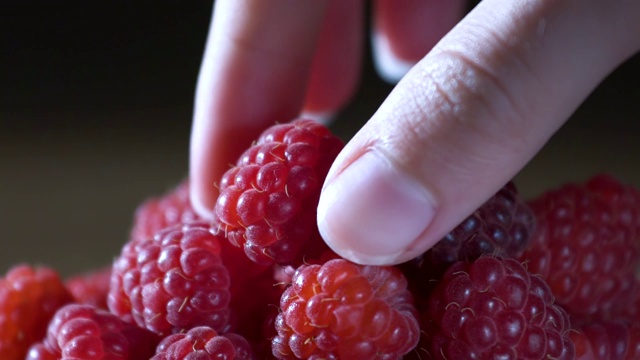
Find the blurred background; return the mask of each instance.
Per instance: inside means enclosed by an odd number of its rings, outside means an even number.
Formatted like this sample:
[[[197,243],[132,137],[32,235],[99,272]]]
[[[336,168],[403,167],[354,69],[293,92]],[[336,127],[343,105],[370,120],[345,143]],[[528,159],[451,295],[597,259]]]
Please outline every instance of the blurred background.
[[[109,2],[4,0],[0,10],[0,273],[19,262],[50,265],[66,276],[109,264],[127,238],[135,208],[143,199],[164,193],[186,176],[193,95],[211,13],[212,1],[121,1]],[[621,66],[602,83],[540,153],[515,178],[523,195],[530,198],[567,181],[581,181],[598,172],[609,172],[626,182],[640,186],[640,57],[636,56]],[[334,128],[346,141],[373,113],[392,88],[376,76],[367,51],[359,93],[337,118]]]

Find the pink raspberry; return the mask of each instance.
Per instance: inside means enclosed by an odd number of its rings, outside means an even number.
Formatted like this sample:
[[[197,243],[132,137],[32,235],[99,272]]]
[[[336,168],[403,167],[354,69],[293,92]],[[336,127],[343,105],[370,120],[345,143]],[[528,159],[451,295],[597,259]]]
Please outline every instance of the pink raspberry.
[[[34,267],[24,264],[13,266],[4,278],[0,278],[0,360],[23,360],[30,345],[45,336],[48,323],[58,309],[73,300],[71,295],[64,285],[58,273],[53,269],[46,267]]]
[[[133,322],[160,335],[167,335],[201,325],[209,326],[219,331],[227,328],[229,319],[230,281],[228,272],[220,257],[221,247],[220,238],[211,233],[208,223],[192,223],[172,227],[161,231],[152,239],[129,242],[123,249],[121,255],[114,261],[108,304],[110,310],[128,322]]]
[[[530,274],[517,260],[483,256],[472,262],[458,262],[449,268],[429,299],[428,311],[422,314],[421,322],[425,337],[421,344],[424,358],[439,360],[495,359],[574,359],[574,348],[568,336],[570,328],[569,318],[564,310],[553,302],[553,294],[542,278]]]
[[[148,199],[137,208],[135,214],[130,239],[133,240],[152,238],[157,232],[165,228],[179,224],[199,221],[203,220],[195,213],[190,203],[189,194],[189,181],[185,180],[173,189],[162,195]]]
[[[277,316],[275,324],[278,335],[272,341],[273,355],[278,359],[399,359],[414,348],[418,341],[420,332],[415,310],[406,280],[400,271],[393,267],[364,266],[351,263],[343,259],[329,260],[325,265],[303,265],[298,268],[293,276],[292,283],[285,291],[280,302],[281,313]]]
[[[601,321],[582,326],[570,333],[570,337],[575,346],[576,352],[576,360],[635,360],[640,359],[640,325],[623,321]]]
[[[325,250],[326,246],[319,235],[316,224],[316,210],[321,187],[330,166],[344,144],[323,125],[310,120],[299,119],[287,124],[275,125],[264,132],[253,146],[246,150],[235,166],[225,173],[220,183],[220,194],[214,209],[215,224],[235,246],[242,247],[249,258],[258,263],[301,264],[304,257],[311,258]]]
[[[131,237],[131,241],[146,240],[153,237],[158,232],[166,228],[194,222],[205,222],[195,212],[190,202],[189,195],[190,180],[186,179],[174,189],[160,196],[149,199],[139,206],[135,215]],[[231,280],[231,288],[232,298],[235,298],[234,294],[246,288],[246,283],[257,277],[262,277],[271,271],[271,266],[259,265],[249,260],[242,250],[226,241],[220,241],[221,247],[221,256],[224,264],[228,269]]]
[[[640,264],[640,193],[632,187],[624,185],[611,176],[599,175],[582,184],[570,183],[556,190],[550,191],[531,202],[538,226],[530,247],[521,258],[527,265],[530,272],[540,274],[550,286],[558,303],[564,306],[571,315],[574,324],[617,317],[619,312],[631,306],[638,295],[639,289],[636,283],[636,270]]]
[[[216,360],[221,359],[228,360],[252,360],[251,349],[246,339],[239,335],[231,333],[220,334],[210,327],[202,326],[191,328],[187,333],[182,333],[166,336],[158,346],[155,354],[150,360]]]
[[[65,285],[69,290],[73,296],[75,302],[94,306],[103,309],[107,309],[107,296],[110,287],[111,271],[111,266],[107,266],[87,273],[80,274],[70,277],[65,281]]]
[[[155,347],[159,342],[159,338],[150,332],[130,324],[126,324],[113,314],[89,305],[69,304],[59,309],[49,324],[46,338],[41,342],[33,345],[29,352],[27,360],[132,360],[147,359],[153,355]]]

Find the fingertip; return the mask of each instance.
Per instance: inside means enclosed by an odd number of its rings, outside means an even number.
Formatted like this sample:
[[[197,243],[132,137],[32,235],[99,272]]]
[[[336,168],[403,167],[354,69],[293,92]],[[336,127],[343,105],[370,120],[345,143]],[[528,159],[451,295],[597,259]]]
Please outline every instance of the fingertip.
[[[213,209],[216,201],[215,196],[212,192],[205,188],[201,186],[197,186],[197,182],[192,182],[190,189],[190,198],[191,206],[198,216],[207,221],[213,220]]]
[[[322,124],[328,127],[335,120],[336,114],[334,111],[317,112],[315,111],[304,111],[301,115],[302,118],[310,119]]]
[[[372,265],[391,265],[406,261],[424,251],[436,242],[428,240],[423,236],[436,214],[436,206],[432,196],[425,188],[403,170],[399,169],[381,154],[374,151],[365,153],[345,168],[325,185],[319,201],[317,221],[320,233],[330,248],[343,257],[358,263]]]
[[[374,65],[379,76],[385,81],[393,84],[398,82],[415,64],[413,61],[403,60],[394,53],[390,45],[388,37],[383,33],[375,29],[371,34],[371,40],[373,59]]]

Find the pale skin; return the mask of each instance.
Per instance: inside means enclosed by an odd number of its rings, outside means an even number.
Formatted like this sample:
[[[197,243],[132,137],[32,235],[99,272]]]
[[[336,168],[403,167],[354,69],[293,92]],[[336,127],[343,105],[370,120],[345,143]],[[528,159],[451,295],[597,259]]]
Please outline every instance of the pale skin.
[[[599,83],[620,64],[640,50],[640,0],[484,0],[463,18],[464,0],[380,0],[374,4],[375,57],[382,77],[401,80],[367,123],[351,139],[335,161],[326,180],[318,209],[318,226],[327,244],[339,254],[357,263],[386,265],[404,262],[427,250],[524,167]],[[292,120],[302,113],[333,114],[348,102],[356,88],[365,34],[363,30],[364,4],[362,0],[244,0],[217,0],[197,88],[190,153],[191,200],[198,214],[210,219],[217,194],[213,184],[260,132],[275,122]]]

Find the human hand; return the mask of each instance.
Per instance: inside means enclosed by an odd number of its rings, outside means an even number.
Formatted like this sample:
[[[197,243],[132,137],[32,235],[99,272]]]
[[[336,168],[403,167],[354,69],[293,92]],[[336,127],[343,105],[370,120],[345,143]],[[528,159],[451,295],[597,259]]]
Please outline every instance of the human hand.
[[[337,253],[358,263],[391,264],[406,261],[424,252],[488,198],[521,169],[609,72],[640,49],[640,2],[632,0],[603,1],[484,0],[407,73],[367,124],[354,136],[336,160],[325,184],[318,209],[318,226],[325,240]],[[355,87],[360,62],[362,1],[249,1],[239,2],[218,0],[198,85],[192,137],[190,171],[193,205],[201,215],[210,215],[216,197],[211,186],[235,157],[266,127],[279,120],[296,118],[301,110],[326,114],[345,104]],[[388,22],[382,33],[396,53],[412,54],[411,44],[432,45],[447,28],[447,21],[423,23],[438,25],[399,45],[393,41],[407,36],[394,36],[393,23],[409,30],[422,18],[418,16]],[[422,1],[410,13],[453,21],[462,3],[445,1],[444,14],[429,10],[436,2]],[[395,74],[384,60],[380,66],[389,77]],[[392,5],[406,4],[381,0],[377,6]],[[377,47],[384,56],[384,40]]]

